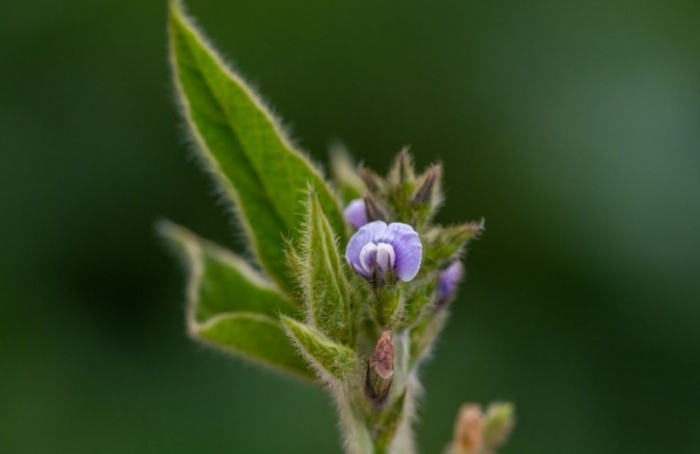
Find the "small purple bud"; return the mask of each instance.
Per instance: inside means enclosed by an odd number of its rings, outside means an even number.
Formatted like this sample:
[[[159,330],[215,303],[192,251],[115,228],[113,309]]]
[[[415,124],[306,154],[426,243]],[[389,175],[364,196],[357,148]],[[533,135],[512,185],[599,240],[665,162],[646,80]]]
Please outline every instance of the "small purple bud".
[[[419,270],[422,258],[422,245],[417,233],[411,226],[401,223],[392,223],[388,225],[381,221],[374,221],[362,226],[349,241],[346,251],[346,260],[354,271],[369,280],[377,273],[381,276],[387,273],[392,273],[405,282],[412,280]]]
[[[344,211],[344,218],[350,225],[356,229],[358,229],[367,223],[367,216],[365,203],[363,199],[353,199],[347,206]]]
[[[451,301],[456,294],[460,282],[464,273],[464,266],[458,259],[445,269],[439,276],[438,295],[435,305],[435,310],[437,310],[445,304]]]

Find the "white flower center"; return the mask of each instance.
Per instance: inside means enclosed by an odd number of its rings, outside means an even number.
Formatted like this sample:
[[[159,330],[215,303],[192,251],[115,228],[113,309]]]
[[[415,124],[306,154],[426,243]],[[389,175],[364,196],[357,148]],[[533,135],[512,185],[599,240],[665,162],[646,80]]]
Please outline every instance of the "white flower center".
[[[372,273],[375,266],[383,273],[394,267],[395,261],[395,251],[391,244],[381,242],[377,244],[370,242],[363,247],[360,253],[359,259],[362,267],[367,273]]]

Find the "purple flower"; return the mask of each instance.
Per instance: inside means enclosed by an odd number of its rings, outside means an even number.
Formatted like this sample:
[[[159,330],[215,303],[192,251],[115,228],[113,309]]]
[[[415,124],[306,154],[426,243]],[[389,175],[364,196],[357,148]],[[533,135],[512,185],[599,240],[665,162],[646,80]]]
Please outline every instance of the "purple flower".
[[[439,277],[438,294],[437,299],[435,304],[435,308],[438,309],[443,305],[453,299],[456,294],[459,285],[464,273],[464,267],[460,260],[456,260],[441,273]]]
[[[374,221],[363,226],[353,235],[348,244],[346,251],[346,260],[353,270],[368,280],[389,273],[406,282],[412,280],[419,270],[422,258],[422,246],[418,234],[411,226],[401,223],[392,223],[388,225],[381,221]]]
[[[350,225],[356,229],[358,229],[367,223],[367,217],[366,208],[364,200],[360,198],[352,200],[347,206],[344,211],[344,218]]]

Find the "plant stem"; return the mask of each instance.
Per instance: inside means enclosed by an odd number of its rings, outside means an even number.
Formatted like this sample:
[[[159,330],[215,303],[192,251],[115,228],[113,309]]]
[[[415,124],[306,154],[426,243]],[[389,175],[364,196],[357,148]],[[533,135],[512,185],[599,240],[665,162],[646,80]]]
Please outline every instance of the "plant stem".
[[[333,390],[339,412],[341,430],[343,435],[346,454],[413,454],[415,450],[412,429],[412,423],[415,410],[415,400],[421,389],[416,376],[410,369],[410,339],[407,332],[401,332],[394,337],[395,359],[395,367],[391,391],[387,401],[378,406],[367,399],[364,387],[356,386],[349,389]]]

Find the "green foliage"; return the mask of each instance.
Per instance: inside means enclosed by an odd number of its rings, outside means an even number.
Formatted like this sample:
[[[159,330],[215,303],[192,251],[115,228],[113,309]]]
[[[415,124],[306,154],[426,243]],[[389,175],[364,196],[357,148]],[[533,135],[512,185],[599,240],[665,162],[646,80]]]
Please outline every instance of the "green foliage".
[[[298,263],[299,271],[299,278],[303,291],[309,322],[332,340],[346,344],[352,340],[353,328],[351,318],[351,288],[347,278],[342,256],[339,251],[335,235],[328,219],[324,213],[317,194],[311,188],[308,195],[307,212],[301,242],[302,254]]]
[[[459,256],[463,252],[469,241],[475,239],[484,229],[484,221],[477,223],[469,223],[447,227],[440,226],[436,226],[426,231],[424,237],[424,242],[425,252],[424,259],[427,265],[426,269],[437,268]]]
[[[378,452],[386,452],[390,446],[392,442],[402,418],[404,417],[404,409],[406,393],[405,390],[401,395],[388,405],[376,418],[373,436]]]
[[[289,341],[278,320],[260,314],[249,312],[234,312],[213,317],[203,324],[197,323],[190,325],[191,334],[196,338],[207,342],[213,345],[264,365],[310,380],[315,380],[315,375]]]
[[[235,206],[254,253],[269,276],[279,284],[284,291],[291,293],[294,285],[286,269],[282,236],[296,237],[297,233],[297,215],[304,211],[305,196],[304,189],[308,183],[317,191],[319,201],[335,232],[341,239],[345,239],[345,226],[339,204],[320,173],[303,154],[296,150],[285,135],[278,122],[246,83],[228,67],[192,24],[176,1],[172,1],[169,24],[172,63],[177,91],[184,115],[198,151],[225,195]]]
[[[355,225],[376,220],[409,224],[386,227],[389,236],[373,238],[369,228],[356,237],[347,260],[353,260],[353,272],[344,262],[349,228],[334,192],[311,162],[291,145],[276,120],[242,79],[227,67],[189,20],[176,0],[171,2],[170,21],[171,57],[179,100],[199,154],[231,205],[235,207],[260,271],[238,256],[173,224],[163,223],[160,231],[182,250],[190,271],[188,287],[188,327],[194,338],[267,366],[325,383],[336,400],[348,454],[413,452],[411,429],[415,396],[420,388],[416,374],[423,358],[430,352],[448,317],[444,305],[453,297],[461,275],[443,280],[446,266],[462,257],[467,242],[481,231],[482,223],[443,228],[432,221],[442,202],[442,167],[437,164],[418,174],[407,150],[400,152],[385,178],[367,168],[357,169],[343,147],[336,146],[332,154],[333,183],[345,202],[363,198],[352,206],[361,210]],[[401,273],[400,263],[413,267],[410,274]]]
[[[434,314],[427,313],[415,323],[411,330],[410,342],[410,352],[412,360],[412,365],[418,365],[422,359],[429,355],[432,347],[443,328],[446,322],[448,315],[446,311],[442,311]]]
[[[184,228],[163,221],[160,225],[160,232],[174,244],[182,254],[189,270],[188,295],[188,329],[195,338],[252,360],[312,380],[313,374],[292,347],[280,325],[278,319],[280,312],[297,317],[300,311],[296,304],[276,289],[274,284],[266,280],[242,259],[233,253],[198,237]]]
[[[432,276],[416,283],[417,291],[412,292],[406,300],[405,307],[404,316],[402,320],[402,327],[405,328],[414,325],[421,315],[424,315],[424,311],[429,310],[435,299],[435,288],[438,283],[434,276]]]
[[[375,303],[373,306],[374,317],[380,328],[383,329],[394,325],[401,319],[404,303],[404,298],[401,286],[396,285],[388,286],[378,288],[374,291]]]
[[[353,350],[331,340],[320,332],[291,318],[283,316],[282,323],[290,337],[309,362],[317,371],[321,378],[332,383],[345,383],[357,372],[358,364],[358,358]]]
[[[276,318],[280,312],[295,317],[300,311],[296,303],[280,292],[275,285],[263,277],[244,260],[234,253],[203,239],[186,229],[166,221],[159,225],[160,232],[181,250],[189,264],[190,274],[189,295],[192,299],[193,315],[198,322],[204,322],[215,315],[235,311],[247,311],[256,312]]]

